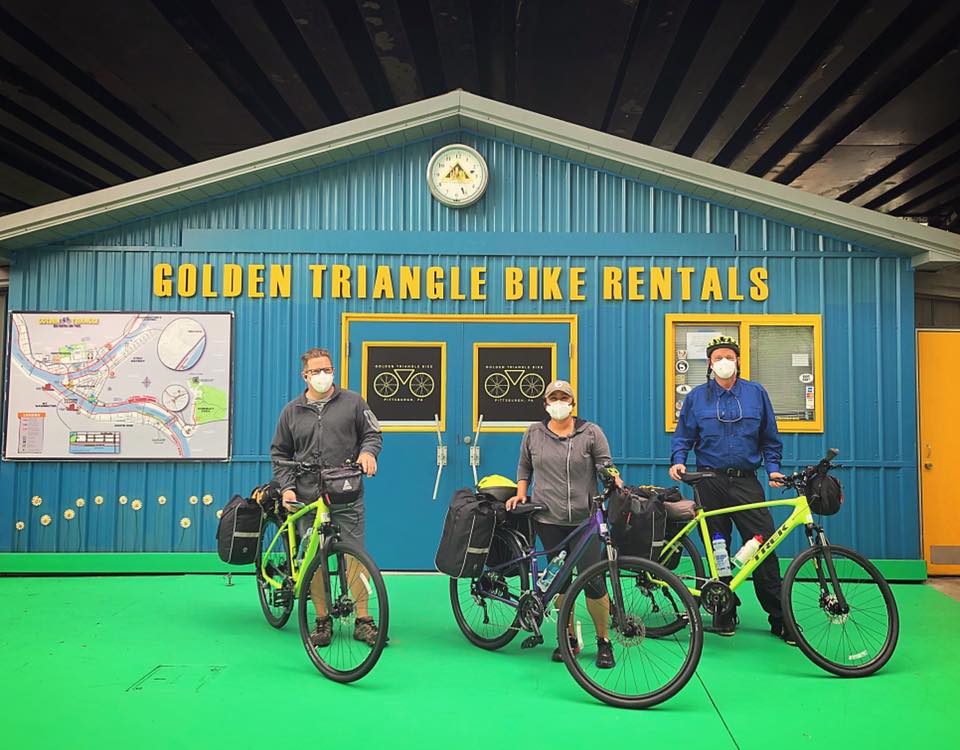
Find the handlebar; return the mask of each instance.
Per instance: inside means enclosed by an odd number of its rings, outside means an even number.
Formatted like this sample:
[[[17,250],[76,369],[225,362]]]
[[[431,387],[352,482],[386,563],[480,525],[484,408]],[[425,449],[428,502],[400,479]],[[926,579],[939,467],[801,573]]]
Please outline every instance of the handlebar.
[[[802,490],[806,484],[811,479],[818,474],[825,474],[832,469],[837,467],[831,462],[839,455],[840,451],[835,448],[830,448],[824,457],[814,466],[807,466],[804,470],[799,470],[790,475],[778,480],[777,480],[783,490],[790,489]]]

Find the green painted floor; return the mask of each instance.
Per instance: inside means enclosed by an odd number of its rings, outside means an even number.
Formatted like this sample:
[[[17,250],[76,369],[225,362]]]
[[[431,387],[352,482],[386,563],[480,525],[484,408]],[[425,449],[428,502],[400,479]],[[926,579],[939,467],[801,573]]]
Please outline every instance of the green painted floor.
[[[461,636],[450,613],[445,579],[435,576],[388,576],[392,614],[391,644],[370,676],[348,687],[328,682],[309,665],[292,621],[284,631],[273,631],[261,618],[252,577],[237,577],[230,588],[219,575],[85,578],[0,578],[0,722],[5,748],[172,747],[233,748],[314,740],[317,747],[493,749],[544,746],[583,747],[586,743],[637,748],[787,748],[843,745],[850,748],[953,747],[960,745],[960,724],[955,719],[960,669],[960,604],[929,586],[914,583],[894,586],[902,617],[900,645],[891,662],[875,677],[846,681],[821,672],[799,652],[765,633],[765,618],[752,596],[744,597],[741,629],[732,640],[708,634],[697,677],[674,699],[648,712],[617,710],[596,702],[577,687],[562,665],[550,663],[548,646],[521,652],[518,641],[494,654],[471,647]],[[291,720],[286,730],[275,723],[281,717]]]

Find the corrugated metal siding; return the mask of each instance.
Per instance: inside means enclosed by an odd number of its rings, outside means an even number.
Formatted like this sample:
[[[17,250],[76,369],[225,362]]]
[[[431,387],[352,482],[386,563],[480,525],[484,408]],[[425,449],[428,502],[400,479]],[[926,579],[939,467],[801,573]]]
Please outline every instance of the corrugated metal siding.
[[[839,446],[849,467],[843,474],[849,505],[828,526],[831,537],[874,557],[915,558],[919,553],[916,457],[913,277],[909,260],[852,247],[825,236],[612,175],[503,142],[459,132],[302,175],[81,239],[82,246],[21,253],[13,267],[11,309],[235,310],[236,320],[233,459],[229,464],[173,465],[2,464],[0,491],[9,496],[0,505],[0,548],[20,550],[212,550],[216,511],[234,491],[245,491],[269,473],[266,455],[277,412],[297,390],[296,358],[304,344],[320,341],[339,352],[341,311],[450,312],[576,312],[580,315],[580,411],[602,424],[630,481],[665,483],[670,436],[663,431],[663,315],[670,312],[823,312],[827,417],[824,435],[784,435],[786,466],[817,459],[829,446]],[[603,302],[595,292],[587,303],[477,301],[429,301],[310,300],[304,272],[294,278],[303,287],[291,300],[153,299],[149,279],[153,263],[290,263],[305,270],[317,254],[199,253],[179,247],[184,229],[259,229],[499,232],[705,232],[734,234],[742,266],[767,265],[775,282],[768,302]],[[486,198],[468,210],[450,211],[431,199],[422,175],[436,146],[463,141],[481,150],[491,167],[491,182]],[[443,258],[442,264],[487,265],[489,278],[498,278],[507,265],[577,265],[587,267],[592,289],[600,289],[600,267],[610,264],[707,266],[732,262],[729,256],[579,257],[535,255]],[[438,256],[323,255],[323,262],[373,265],[435,262]],[[63,521],[63,511],[82,496],[87,502],[73,522]],[[145,501],[142,511],[118,503],[120,495]],[[55,521],[44,529],[37,521],[44,511]],[[215,499],[210,506],[189,501],[209,494]],[[12,530],[17,519],[28,522],[23,533]],[[29,504],[34,494],[44,498],[40,508]],[[99,506],[90,502],[98,493],[106,500]],[[600,397],[612,393],[623,394],[623,400]]]

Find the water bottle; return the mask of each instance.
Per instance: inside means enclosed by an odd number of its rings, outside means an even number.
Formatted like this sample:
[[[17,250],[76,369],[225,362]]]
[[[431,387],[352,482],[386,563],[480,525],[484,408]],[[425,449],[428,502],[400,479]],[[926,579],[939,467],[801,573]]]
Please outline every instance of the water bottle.
[[[296,557],[297,566],[299,567],[303,560],[307,550],[313,529],[310,527],[302,538],[299,545]]]
[[[712,543],[718,576],[720,577],[731,576],[731,571],[730,562],[725,541],[721,535],[718,534],[713,537]]]
[[[747,563],[756,553],[763,542],[763,537],[758,534],[744,544],[733,557],[733,562],[736,567],[741,567]]]
[[[556,576],[563,564],[566,556],[565,550],[550,561],[550,562],[537,581],[537,586],[542,592],[546,592],[552,582]]]

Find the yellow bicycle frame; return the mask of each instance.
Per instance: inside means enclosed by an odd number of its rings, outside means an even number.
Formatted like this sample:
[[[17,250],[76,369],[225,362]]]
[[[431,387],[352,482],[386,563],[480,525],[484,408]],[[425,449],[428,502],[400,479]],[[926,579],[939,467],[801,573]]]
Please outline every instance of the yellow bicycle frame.
[[[307,567],[313,559],[324,540],[320,531],[322,525],[331,521],[330,510],[325,498],[323,496],[316,501],[289,515],[279,529],[258,563],[261,567],[261,572],[264,579],[272,587],[278,589],[282,587],[282,582],[276,580],[267,574],[265,563],[269,555],[284,533],[286,533],[289,541],[291,576],[294,582],[294,595],[299,596],[302,582],[301,577],[301,571]],[[310,540],[302,562],[298,567],[297,562],[296,521],[314,510],[317,511],[313,526]]]
[[[667,560],[675,550],[681,538],[689,534],[695,526],[699,525],[705,549],[711,580],[719,578],[707,523],[707,518],[758,508],[768,508],[778,506],[792,506],[794,510],[781,526],[776,529],[769,539],[765,540],[752,558],[738,570],[729,583],[729,587],[733,592],[742,584],[764,559],[769,556],[790,532],[799,526],[813,524],[813,518],[806,496],[801,495],[795,498],[782,500],[760,502],[709,511],[699,508],[695,517],[686,524],[683,529],[665,544],[660,555],[660,561]],[[692,594],[699,596],[700,588],[688,587]]]

